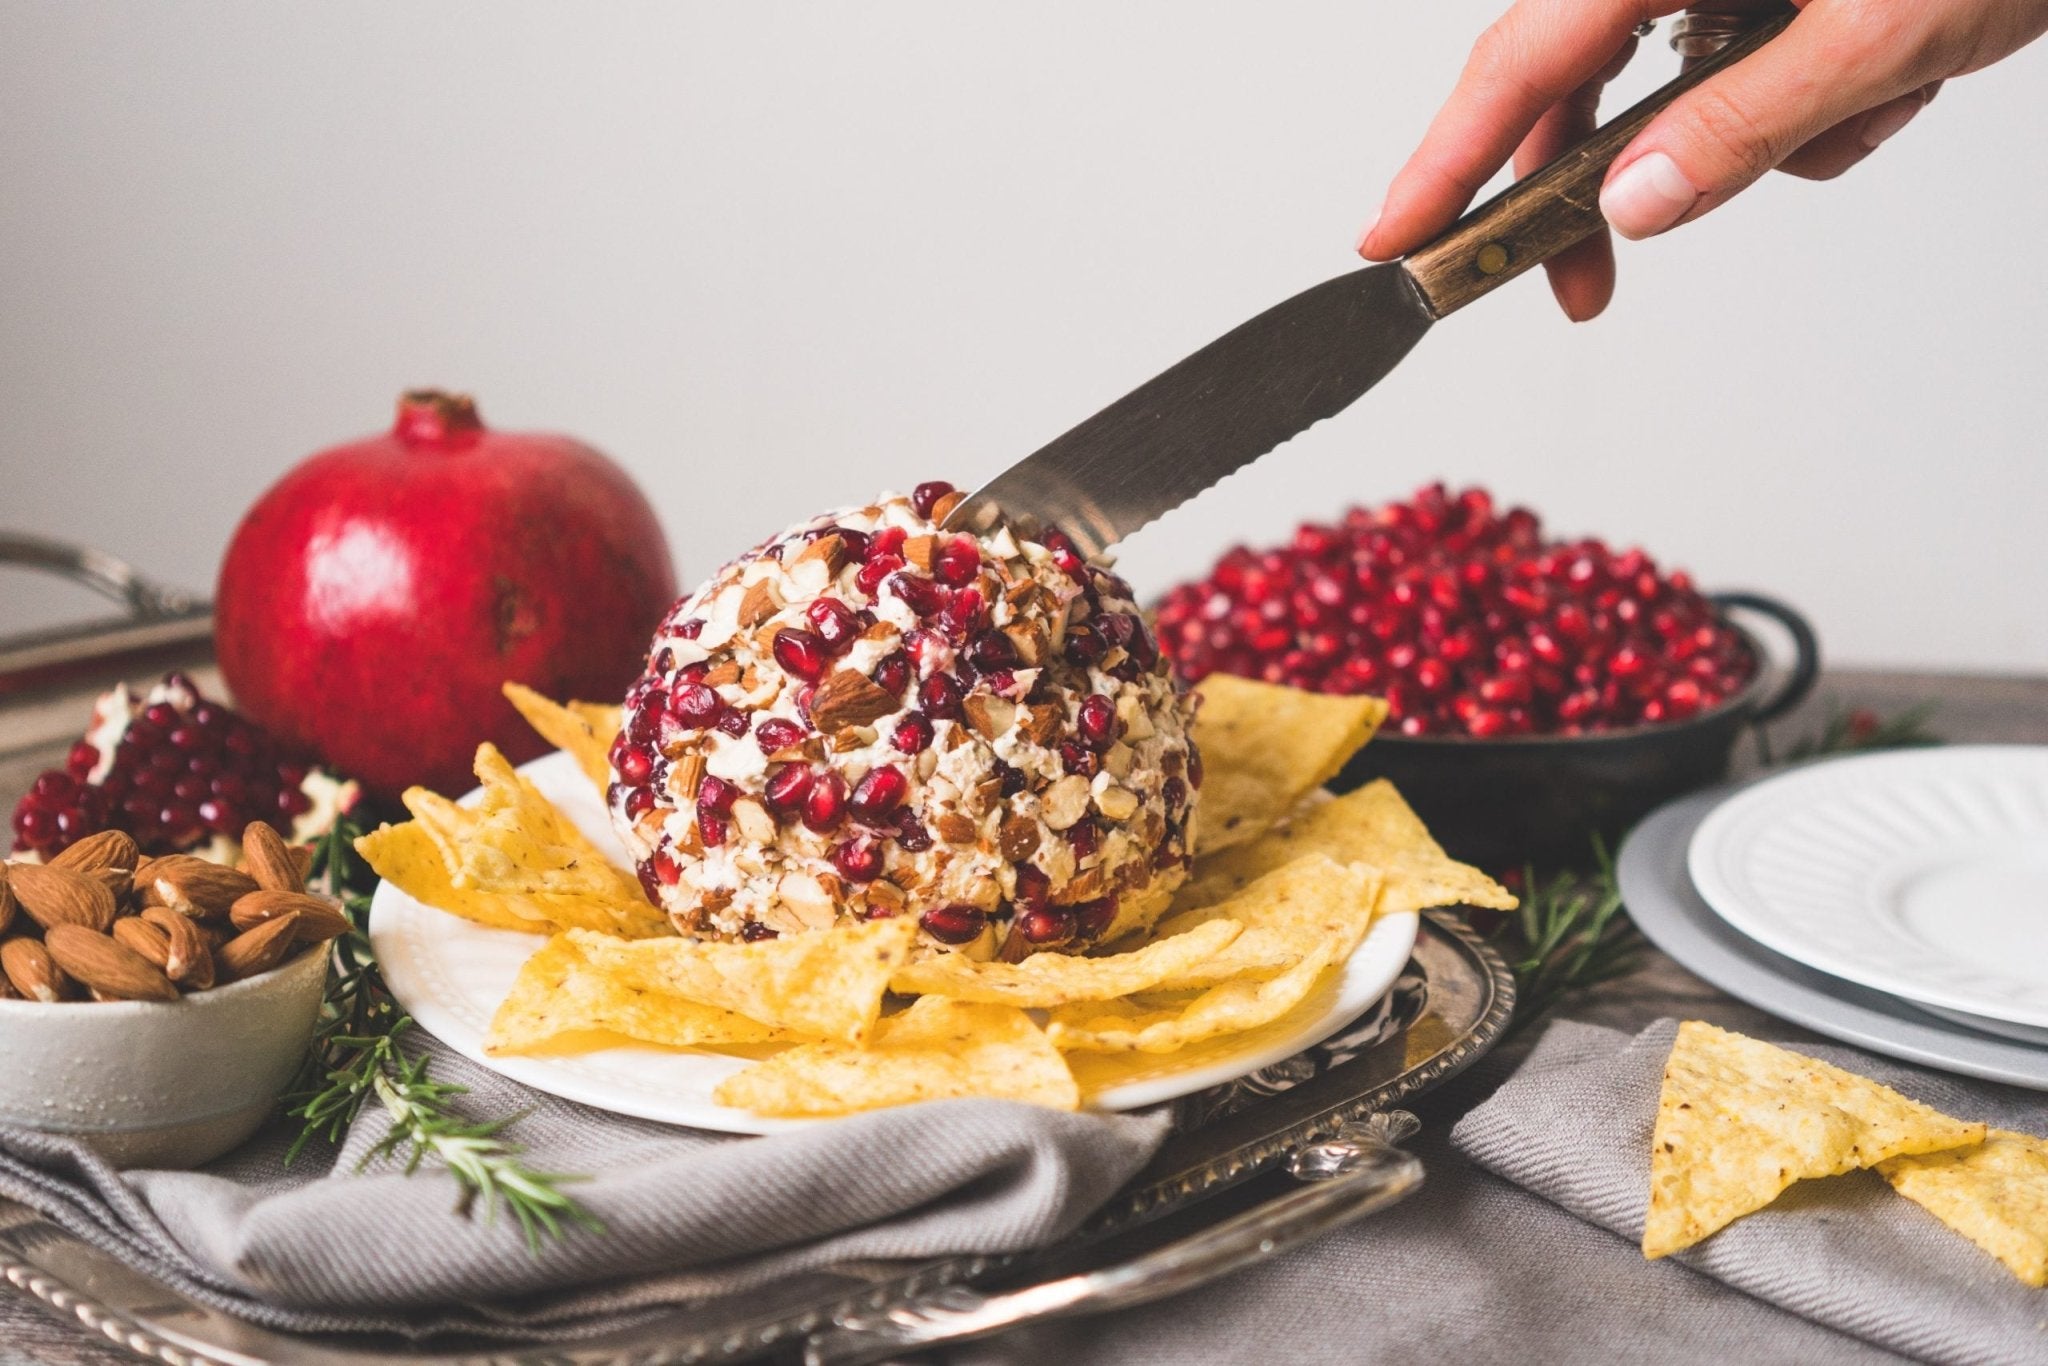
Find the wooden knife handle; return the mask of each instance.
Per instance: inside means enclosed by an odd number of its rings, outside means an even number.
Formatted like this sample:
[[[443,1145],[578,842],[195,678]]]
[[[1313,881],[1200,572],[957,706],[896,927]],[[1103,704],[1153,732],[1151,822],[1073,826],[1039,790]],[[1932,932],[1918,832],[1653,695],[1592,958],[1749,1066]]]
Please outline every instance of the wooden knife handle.
[[[1604,224],[1597,198],[1610,163],[1665,107],[1721,70],[1749,55],[1782,31],[1796,15],[1789,11],[1766,21],[1646,97],[1545,166],[1464,215],[1440,237],[1406,257],[1403,264],[1439,319],[1593,234]]]

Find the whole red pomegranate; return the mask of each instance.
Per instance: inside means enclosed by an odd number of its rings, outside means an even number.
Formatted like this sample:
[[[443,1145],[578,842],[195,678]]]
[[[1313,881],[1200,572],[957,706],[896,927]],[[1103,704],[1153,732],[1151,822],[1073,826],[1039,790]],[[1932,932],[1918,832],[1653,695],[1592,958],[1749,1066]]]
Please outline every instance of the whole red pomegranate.
[[[674,569],[660,527],[638,487],[602,453],[563,436],[490,431],[468,397],[417,390],[402,396],[391,432],[335,448],[308,458],[263,495],[240,523],[226,554],[216,595],[216,638],[220,667],[238,705],[254,722],[387,796],[417,782],[447,792],[467,789],[474,748],[489,739],[517,761],[545,748],[500,694],[505,680],[517,680],[555,697],[617,698],[637,675],[654,628],[677,595]]]

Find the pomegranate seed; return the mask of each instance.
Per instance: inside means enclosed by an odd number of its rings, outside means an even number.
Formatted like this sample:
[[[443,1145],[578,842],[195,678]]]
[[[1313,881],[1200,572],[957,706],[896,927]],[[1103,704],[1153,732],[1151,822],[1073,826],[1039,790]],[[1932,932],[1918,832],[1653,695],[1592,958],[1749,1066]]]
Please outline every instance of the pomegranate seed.
[[[1091,778],[1100,770],[1100,755],[1078,740],[1066,740],[1059,743],[1058,751],[1065,772]]]
[[[936,504],[943,498],[954,491],[954,486],[947,482],[935,480],[918,484],[911,495],[912,507],[920,518],[931,519]]]
[[[1000,795],[1007,797],[1014,796],[1022,792],[1026,785],[1026,776],[1022,770],[1008,764],[1000,759],[992,760],[994,772],[998,779]]]
[[[1187,782],[1193,788],[1199,790],[1203,784],[1204,771],[1201,753],[1196,744],[1191,739],[1187,746]]]
[[[800,724],[786,718],[770,718],[762,722],[755,730],[757,745],[765,755],[772,755],[802,743],[805,732]]]
[[[1113,921],[1119,907],[1119,900],[1114,896],[1107,896],[1078,904],[1073,907],[1076,938],[1091,941],[1099,937]]]
[[[1084,667],[1099,663],[1107,652],[1107,645],[1100,633],[1090,626],[1084,624],[1070,627],[1064,645],[1064,655],[1070,663]]]
[[[906,571],[894,574],[887,581],[886,587],[923,620],[943,611],[950,603],[950,594],[939,584]]]
[[[628,790],[624,805],[625,814],[629,820],[636,820],[641,816],[652,810],[655,804],[655,796],[651,789],[646,787],[635,787]]]
[[[1038,908],[1049,904],[1051,889],[1049,877],[1035,866],[1026,864],[1016,866],[1014,902],[1021,908]]]
[[[1078,860],[1084,860],[1093,856],[1100,850],[1101,830],[1092,819],[1084,819],[1073,825],[1064,833]]]
[[[653,772],[653,757],[649,752],[636,746],[620,745],[613,747],[612,764],[623,782],[630,786],[640,786],[649,782]]]
[[[920,925],[927,934],[942,943],[955,946],[968,943],[980,937],[987,923],[986,912],[972,905],[962,903],[929,910],[920,917]]]
[[[913,711],[906,714],[896,727],[891,738],[893,746],[899,751],[907,755],[916,755],[931,745],[934,735],[934,728],[930,719],[923,712]]]
[[[794,762],[777,769],[770,774],[764,787],[763,800],[770,810],[783,815],[793,813],[804,806],[806,797],[811,793],[815,779],[813,771],[806,765]]]
[[[740,935],[742,942],[757,942],[779,938],[779,932],[759,921],[749,920],[742,925]]]
[[[985,672],[1012,668],[1021,662],[1016,646],[1008,636],[997,630],[985,630],[974,636],[968,643],[964,652],[967,659],[976,669]]]
[[[863,629],[853,611],[834,597],[819,597],[806,608],[806,616],[817,636],[833,657],[843,654],[850,648]]]
[[[879,823],[902,802],[908,793],[909,783],[902,771],[888,764],[871,769],[853,790],[849,804],[855,818],[867,824]]]
[[[973,536],[959,535],[948,541],[938,552],[934,559],[933,573],[941,582],[956,586],[964,585],[974,580],[979,573],[981,561],[980,550]]]
[[[1037,907],[1019,911],[1015,921],[1018,932],[1029,942],[1040,945],[1061,943],[1072,937],[1075,929],[1074,915],[1067,909],[1055,907]]]
[[[1188,787],[1185,781],[1178,777],[1170,777],[1162,784],[1162,797],[1170,812],[1177,811],[1185,807],[1188,800]]]
[[[869,541],[867,557],[870,561],[880,557],[893,556],[900,560],[909,533],[902,527],[886,527],[874,532]]]
[[[729,834],[729,825],[725,818],[705,815],[700,811],[698,819],[699,836],[703,844],[708,848],[721,847],[726,841]]]
[[[873,670],[872,681],[892,696],[900,696],[910,680],[911,660],[906,652],[898,649],[877,662]]]
[[[876,597],[884,580],[904,567],[904,560],[897,554],[873,554],[856,573],[855,582],[858,589],[870,599]]]
[[[802,821],[806,827],[820,834],[830,833],[838,828],[845,818],[846,796],[846,783],[838,774],[827,772],[816,777],[803,800]]]
[[[697,808],[700,815],[707,814],[720,817],[729,815],[740,791],[735,785],[714,776],[707,775],[701,780],[696,799]]]
[[[692,618],[683,621],[676,626],[674,633],[680,638],[694,640],[699,637],[705,623],[702,619]]]
[[[838,871],[848,882],[863,883],[874,880],[881,872],[884,857],[879,846],[869,840],[863,838],[845,841],[834,847],[830,858]]]
[[[726,706],[715,690],[700,683],[692,683],[678,689],[668,697],[667,711],[683,727],[691,729],[707,729],[715,725]]]
[[[962,713],[963,690],[955,678],[947,674],[935,674],[923,681],[918,690],[919,703],[923,710],[933,719],[958,720]]]
[[[777,632],[773,640],[772,651],[777,662],[792,675],[814,683],[822,677],[828,660],[828,651],[818,636],[806,630],[786,628]]]
[[[913,853],[926,851],[932,847],[934,840],[929,830],[919,818],[907,811],[898,814],[895,824],[895,836],[901,848]]]
[[[1121,729],[1115,704],[1111,698],[1102,694],[1093,694],[1084,700],[1078,711],[1077,726],[1081,740],[1095,751],[1105,750],[1117,739]]]
[[[744,738],[748,733],[753,720],[750,714],[728,706],[722,710],[715,724],[717,730],[733,739]]]
[[[986,602],[980,590],[974,587],[957,589],[939,615],[939,627],[952,641],[961,642],[967,640],[985,625]]]
[[[67,756],[66,766],[70,777],[83,782],[88,773],[98,764],[100,757],[99,751],[92,745],[84,741],[79,741],[72,745]]]

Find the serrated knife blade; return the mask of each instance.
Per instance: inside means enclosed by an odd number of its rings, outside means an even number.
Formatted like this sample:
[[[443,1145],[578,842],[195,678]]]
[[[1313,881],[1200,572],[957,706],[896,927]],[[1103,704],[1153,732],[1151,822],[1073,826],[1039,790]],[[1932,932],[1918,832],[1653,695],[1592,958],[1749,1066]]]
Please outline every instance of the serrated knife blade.
[[[1000,520],[1059,526],[1086,556],[1093,556],[1317,422],[1345,408],[1390,372],[1435,320],[1415,280],[1397,263],[1364,268],[1314,286],[1232,330],[1024,459],[964,500],[947,519],[948,527],[989,530]]]
[[[1398,262],[1364,268],[1312,287],[1234,329],[1019,462],[958,504],[946,519],[948,527],[988,531],[999,521],[1061,528],[1085,555],[1095,555],[1312,425],[1341,411],[1381,380],[1413,347],[1434,322],[1604,228],[1597,200],[1607,168],[1654,117],[1680,95],[1755,51],[1797,19],[1791,10],[1767,18],[1597,130],[1553,161],[1466,214],[1441,236]]]

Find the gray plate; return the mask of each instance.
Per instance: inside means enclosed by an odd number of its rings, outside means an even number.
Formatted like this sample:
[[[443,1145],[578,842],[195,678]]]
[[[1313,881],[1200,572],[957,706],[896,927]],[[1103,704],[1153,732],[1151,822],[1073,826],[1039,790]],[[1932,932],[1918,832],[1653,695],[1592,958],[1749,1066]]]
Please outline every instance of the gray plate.
[[[1698,976],[1740,1000],[1822,1034],[1886,1055],[1965,1075],[2048,1091],[2048,1048],[1998,1037],[1939,1019],[1898,998],[1838,979],[1771,951],[1744,936],[1718,917],[1694,889],[1686,865],[1692,835],[1707,815],[1736,788],[1699,794],[1666,805],[1635,827],[1617,859],[1620,888],[1630,916],[1655,945]]]

